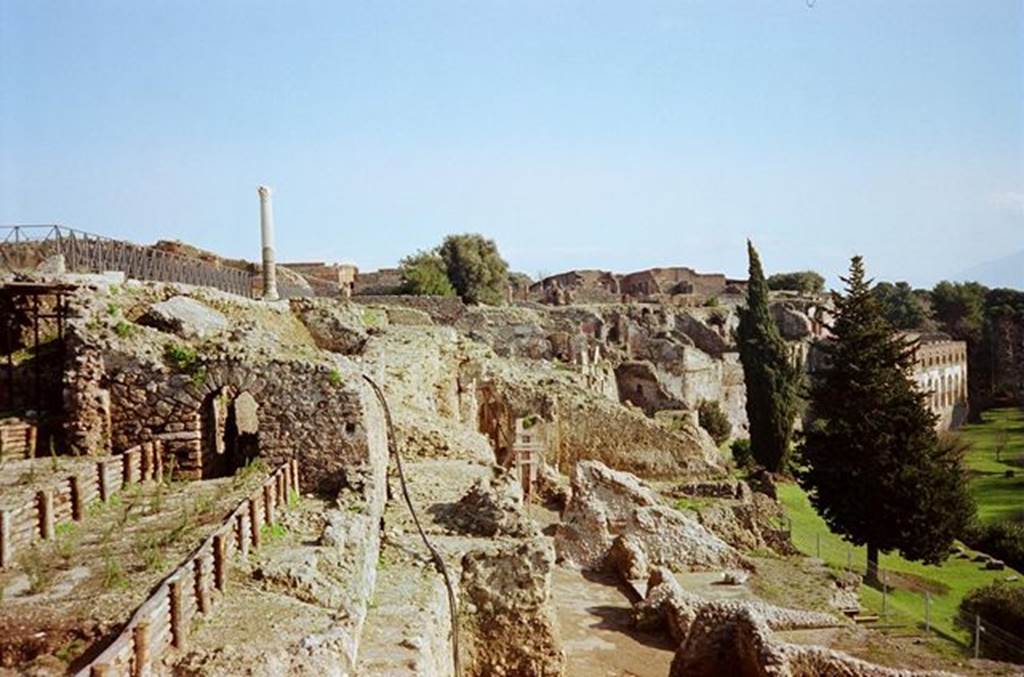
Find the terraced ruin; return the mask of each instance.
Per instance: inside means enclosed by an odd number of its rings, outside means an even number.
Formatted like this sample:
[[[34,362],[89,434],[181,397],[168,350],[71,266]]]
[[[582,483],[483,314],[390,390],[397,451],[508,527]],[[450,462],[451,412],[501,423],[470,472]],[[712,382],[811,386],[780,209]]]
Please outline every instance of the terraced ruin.
[[[769,476],[742,479],[696,418],[701,400],[719,401],[738,436],[745,427],[743,383],[732,335],[739,295],[723,293],[715,307],[615,301],[553,306],[530,302],[499,308],[468,306],[449,298],[301,297],[265,302],[206,287],[41,272],[3,281],[10,354],[12,388],[32,383],[41,401],[60,403],[47,410],[20,407],[1,423],[0,674],[357,675],[906,675],[948,670],[974,675],[1010,670],[1004,665],[942,656],[855,623],[858,581],[795,553]],[[776,300],[776,317],[787,339],[803,351],[815,334],[820,300],[785,295]]]

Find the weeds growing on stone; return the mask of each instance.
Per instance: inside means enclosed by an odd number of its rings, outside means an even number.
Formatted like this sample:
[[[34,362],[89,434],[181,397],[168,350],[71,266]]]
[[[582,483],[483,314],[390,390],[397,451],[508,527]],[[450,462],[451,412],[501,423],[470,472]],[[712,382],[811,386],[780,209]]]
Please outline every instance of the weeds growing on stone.
[[[143,570],[150,571],[162,568],[165,563],[165,558],[163,552],[163,546],[161,543],[161,539],[158,534],[151,534],[144,539],[141,545],[141,549],[143,566]]]
[[[164,359],[167,364],[178,371],[191,371],[195,364],[198,358],[196,351],[190,346],[170,343],[165,346],[164,353]]]
[[[53,568],[49,566],[49,558],[47,553],[43,552],[43,548],[38,545],[32,545],[25,553],[22,558],[22,567],[29,579],[29,591],[33,594],[38,594],[48,589],[51,585],[55,576]]]
[[[328,380],[331,385],[336,387],[341,385],[343,379],[341,373],[337,368],[332,368],[328,374]]]
[[[126,321],[122,320],[117,322],[114,328],[114,332],[121,338],[127,338],[133,334],[135,330],[135,326]]]
[[[116,587],[125,587],[128,582],[124,574],[123,568],[119,562],[108,547],[104,547],[102,552],[103,562],[103,588],[109,589]]]
[[[57,555],[67,564],[73,555],[78,544],[78,534],[77,525],[72,522],[66,522],[55,525],[55,534],[54,549]]]
[[[286,528],[280,524],[262,524],[260,531],[261,537],[264,542],[269,542],[283,538],[287,532]]]

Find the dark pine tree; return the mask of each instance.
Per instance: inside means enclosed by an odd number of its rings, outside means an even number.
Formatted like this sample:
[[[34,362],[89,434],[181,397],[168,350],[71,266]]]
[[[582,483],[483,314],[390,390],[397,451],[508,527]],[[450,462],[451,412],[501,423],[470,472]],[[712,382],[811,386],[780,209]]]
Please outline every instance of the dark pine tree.
[[[746,388],[746,409],[748,417],[752,455],[759,464],[773,472],[786,471],[789,459],[793,422],[797,413],[798,393],[801,380],[801,369],[795,356],[783,340],[769,309],[769,290],[758,254],[748,240],[749,274],[746,308],[740,308],[737,335]]]
[[[936,417],[925,405],[927,394],[919,391],[910,376],[916,346],[894,331],[866,277],[861,257],[853,257],[844,295],[833,293],[835,313],[831,340],[822,343],[824,368],[813,376],[810,389],[811,422],[805,432],[802,457],[806,467],[800,478],[815,508],[834,532],[841,534],[857,545],[867,545],[867,578],[877,580],[879,552],[897,550],[907,559],[936,563],[946,558],[953,540],[962,532],[974,514],[962,463],[962,446],[936,435]]]

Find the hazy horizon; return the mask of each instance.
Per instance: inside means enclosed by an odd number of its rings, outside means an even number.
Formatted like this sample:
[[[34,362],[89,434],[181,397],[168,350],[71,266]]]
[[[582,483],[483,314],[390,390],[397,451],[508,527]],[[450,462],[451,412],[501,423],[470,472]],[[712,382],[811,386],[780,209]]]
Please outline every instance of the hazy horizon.
[[[352,261],[364,269],[394,266],[403,255],[435,245],[448,233],[479,232],[495,239],[512,268],[533,275],[584,267],[622,271],[673,265],[743,277],[746,237],[754,239],[769,271],[815,269],[834,282],[853,254],[864,254],[872,277],[927,286],[1024,249],[1024,4],[1017,2],[807,2],[561,3],[294,4],[284,8],[272,3],[70,3],[0,1],[0,223],[57,223],[140,242],[175,238],[229,257],[259,258],[257,184],[273,186],[279,260]]]

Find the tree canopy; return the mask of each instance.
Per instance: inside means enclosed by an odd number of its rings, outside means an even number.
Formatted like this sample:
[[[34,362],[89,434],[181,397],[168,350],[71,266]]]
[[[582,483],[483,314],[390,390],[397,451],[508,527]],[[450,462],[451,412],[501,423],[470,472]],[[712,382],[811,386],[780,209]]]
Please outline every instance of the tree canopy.
[[[456,292],[448,278],[444,262],[435,251],[421,251],[402,259],[400,266],[402,281],[402,294],[452,296]]]
[[[448,277],[455,290],[462,299],[468,303],[480,303],[499,305],[505,302],[508,290],[508,265],[500,255],[494,241],[477,234],[448,235],[438,249],[438,254],[444,262]]]
[[[928,320],[929,309],[921,295],[906,282],[880,282],[872,289],[881,306],[886,319],[898,330],[922,330]]]
[[[962,463],[963,446],[936,436],[936,418],[926,406],[927,393],[919,391],[911,377],[914,346],[895,332],[865,276],[862,258],[854,256],[846,282],[846,295],[834,294],[835,314],[831,339],[822,344],[825,367],[812,377],[810,410],[812,419],[805,432],[801,455],[807,467],[800,478],[816,508],[834,532],[842,534],[856,544],[868,545],[868,576],[876,576],[879,551],[898,550],[907,559],[936,563],[946,558],[953,540],[963,532],[974,512]]]
[[[752,243],[748,242],[749,274],[746,306],[740,309],[737,336],[746,389],[746,408],[749,424],[752,455],[757,462],[772,472],[785,471],[788,465],[793,422],[797,412],[798,394],[802,373],[795,356],[782,338],[769,310],[768,299],[768,287],[759,257]]]
[[[772,274],[767,281],[768,288],[772,290],[787,290],[810,294],[821,293],[824,289],[825,278],[814,270],[799,271]]]

